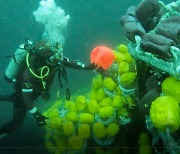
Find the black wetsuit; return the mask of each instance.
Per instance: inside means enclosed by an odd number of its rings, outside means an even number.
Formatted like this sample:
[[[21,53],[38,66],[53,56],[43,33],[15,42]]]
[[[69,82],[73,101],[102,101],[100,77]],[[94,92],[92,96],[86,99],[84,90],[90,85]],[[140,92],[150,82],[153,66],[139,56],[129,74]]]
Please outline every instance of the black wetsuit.
[[[42,80],[37,78],[33,75],[32,74],[27,67],[25,67],[20,71],[18,75],[14,86],[15,90],[15,93],[11,95],[0,95],[0,101],[8,101],[13,102],[13,117],[12,121],[4,125],[0,130],[0,135],[6,133],[10,133],[14,131],[20,127],[22,125],[26,115],[27,111],[33,109],[34,105],[33,101],[39,96],[44,94],[44,93],[48,92],[50,86],[53,82],[54,77],[56,73],[59,69],[63,70],[66,67],[77,69],[92,70],[96,68],[91,65],[87,66],[83,64],[82,63],[69,61],[69,59],[62,56],[61,60],[61,64],[57,64],[53,65],[47,64],[46,59],[34,59],[35,61],[35,65],[31,65],[32,70],[33,69],[35,73],[39,74],[38,69],[46,65],[49,67],[49,74],[43,80],[46,84],[46,88],[44,89],[42,84]]]

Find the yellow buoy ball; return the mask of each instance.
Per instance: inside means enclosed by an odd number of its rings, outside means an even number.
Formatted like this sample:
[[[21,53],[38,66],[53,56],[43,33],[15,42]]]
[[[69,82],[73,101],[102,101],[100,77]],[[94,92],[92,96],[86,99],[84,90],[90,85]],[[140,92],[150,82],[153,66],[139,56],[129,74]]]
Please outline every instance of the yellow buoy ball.
[[[136,73],[132,72],[127,72],[129,73],[125,73],[121,75],[120,79],[120,83],[125,86],[129,85],[133,83],[134,83],[134,82],[136,78]]]
[[[105,137],[106,135],[106,131],[105,126],[101,123],[94,123],[93,127],[93,131],[95,136],[96,137],[100,139]]]
[[[97,113],[99,109],[99,107],[97,102],[98,101],[94,99],[90,99],[87,104],[89,112],[93,114]]]
[[[94,122],[94,115],[93,115],[89,113],[83,113],[80,115],[79,122],[83,124],[84,123],[85,123],[89,124]]]
[[[111,117],[114,113],[114,108],[111,106],[107,106],[105,107],[101,107],[99,110],[99,114],[100,118],[107,118]]]
[[[127,53],[128,53],[128,47],[123,44],[121,44],[117,47],[117,51],[119,51],[119,52],[124,54]]]
[[[76,112],[70,112],[66,114],[66,119],[67,121],[76,122],[78,121],[78,117]]]
[[[152,154],[153,153],[150,145],[148,144],[143,144],[143,146],[140,146],[139,149],[139,154]]]
[[[77,111],[75,103],[72,101],[67,100],[65,103],[65,107],[64,105],[65,109],[66,109],[70,112],[73,112]]]
[[[129,53],[126,53],[124,54],[126,58],[125,61],[130,64],[131,63],[133,62],[133,59]]]
[[[106,89],[110,91],[113,91],[115,89],[116,85],[112,78],[108,77],[106,79],[105,77],[103,84]]]
[[[126,62],[121,62],[119,65],[119,69],[118,70],[120,74],[126,73],[130,70],[128,69],[130,68],[128,63]]]
[[[109,97],[107,97],[103,99],[99,104],[100,107],[109,106],[112,104],[112,99]]]
[[[121,53],[117,52],[115,52],[115,61],[119,63],[125,61],[126,59],[125,55]]]
[[[69,146],[73,149],[78,150],[80,150],[81,149],[83,145],[83,141],[81,137],[77,136],[72,136],[68,141]]]
[[[61,151],[62,152],[66,150],[67,146],[66,141],[63,139],[58,138],[55,142],[56,142],[57,148],[58,150],[56,151]]]
[[[102,88],[101,87],[103,84],[103,79],[101,75],[96,76],[94,79],[93,77],[92,86],[95,90],[96,89]]]
[[[118,109],[123,107],[122,97],[120,95],[116,95],[113,97],[113,101],[112,106],[117,108]]]
[[[97,97],[97,90],[93,89],[90,91],[89,98],[92,99],[96,99]]]
[[[116,87],[116,94],[118,95],[122,95],[122,92],[120,88],[118,87],[120,86]]]
[[[86,105],[86,98],[83,96],[78,96],[76,99],[75,104],[78,111],[83,111],[85,109]]]
[[[78,135],[83,139],[88,139],[90,136],[90,128],[89,124],[82,124],[78,126]]]
[[[180,104],[180,81],[175,79],[176,78],[170,77],[169,77],[165,79],[162,84],[162,91],[165,95],[174,97]]]
[[[180,123],[179,106],[179,102],[178,104],[177,100],[170,96],[161,96],[159,97],[153,101],[150,110],[150,117],[154,125],[159,129],[163,131],[166,131],[166,128],[169,128],[171,133],[177,130],[178,130]]]
[[[96,97],[97,101],[102,101],[105,97],[105,93],[103,89],[101,88],[97,90],[97,96]]]
[[[146,133],[142,133],[139,135],[139,139],[138,142],[139,146],[141,146],[145,144],[149,144],[149,137]]]
[[[47,114],[48,118],[58,117],[59,115],[59,110],[56,108],[53,108],[49,109]]]
[[[119,128],[117,124],[113,123],[109,124],[106,130],[107,134],[112,137],[116,135],[119,131]]]
[[[75,130],[73,123],[69,121],[70,122],[65,122],[63,125],[63,131],[65,136],[68,136],[73,134]]]
[[[54,118],[50,118],[49,121],[49,127],[52,129],[60,129],[62,125],[62,119],[58,117],[52,117]]]

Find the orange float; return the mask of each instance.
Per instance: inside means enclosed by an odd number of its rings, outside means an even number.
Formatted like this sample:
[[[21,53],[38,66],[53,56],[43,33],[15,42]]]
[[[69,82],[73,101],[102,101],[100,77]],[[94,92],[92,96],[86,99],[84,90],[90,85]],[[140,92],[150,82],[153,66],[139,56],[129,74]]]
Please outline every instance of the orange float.
[[[91,53],[91,63],[93,63],[97,65],[97,68],[101,67],[105,70],[106,70],[112,65],[114,61],[114,57],[115,57],[113,52],[112,49],[109,48],[104,46],[98,46],[92,50]]]

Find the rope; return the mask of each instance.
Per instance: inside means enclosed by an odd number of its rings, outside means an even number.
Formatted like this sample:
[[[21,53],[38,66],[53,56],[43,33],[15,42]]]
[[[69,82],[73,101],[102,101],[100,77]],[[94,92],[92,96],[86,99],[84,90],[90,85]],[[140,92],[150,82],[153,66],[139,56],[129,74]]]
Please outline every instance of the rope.
[[[170,132],[170,129],[167,127],[165,132],[163,132],[157,129],[153,124],[150,118],[151,117],[146,116],[146,126],[148,130],[152,133],[153,137],[152,141],[152,145],[154,148],[157,143],[158,143],[159,139],[162,139],[163,143],[164,151],[162,152],[167,153],[165,152],[172,154],[177,154],[180,148],[179,144],[177,143],[176,142]],[[156,148],[154,149],[157,154],[160,154]]]
[[[137,59],[141,60],[154,67],[159,69],[160,70],[168,73],[174,77],[175,78],[179,80],[180,80],[180,49],[174,46],[172,46],[171,45],[170,50],[173,56],[174,57],[172,61],[168,62],[161,59],[159,59],[152,54],[147,52],[143,52],[140,47],[140,40],[141,40],[140,36],[135,36],[136,44],[130,42],[128,46],[129,50],[129,53],[136,59]]]
[[[143,61],[160,70],[168,73],[178,80],[180,80],[180,50],[179,48],[174,46],[170,46],[170,52],[171,52],[173,56],[173,60],[171,61],[165,61],[161,59],[159,59],[151,53],[145,52],[140,48],[141,37],[137,35],[135,37],[136,43],[134,43],[130,42],[128,46],[129,50],[129,53],[136,59],[142,60]],[[179,10],[180,4],[180,0],[178,0],[178,1],[170,3],[171,4],[166,5],[161,1],[159,1],[160,6],[164,8],[167,11],[161,17],[159,22],[155,28],[148,33],[155,33],[156,29],[161,22],[166,19],[174,15],[179,16],[180,16]]]

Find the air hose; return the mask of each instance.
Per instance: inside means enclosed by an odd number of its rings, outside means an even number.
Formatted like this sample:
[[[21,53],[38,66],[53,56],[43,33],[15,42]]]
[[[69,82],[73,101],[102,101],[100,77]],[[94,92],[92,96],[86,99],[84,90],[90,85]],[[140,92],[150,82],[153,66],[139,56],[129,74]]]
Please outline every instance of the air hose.
[[[48,77],[49,71],[49,67],[48,66],[44,66],[41,68],[40,69],[40,75],[37,75],[31,68],[29,62],[29,53],[27,53],[26,56],[26,63],[29,70],[33,76],[37,78],[42,80],[42,84],[44,89],[45,89],[45,82],[43,80],[47,75]],[[43,75],[44,70],[46,70],[46,71]]]

